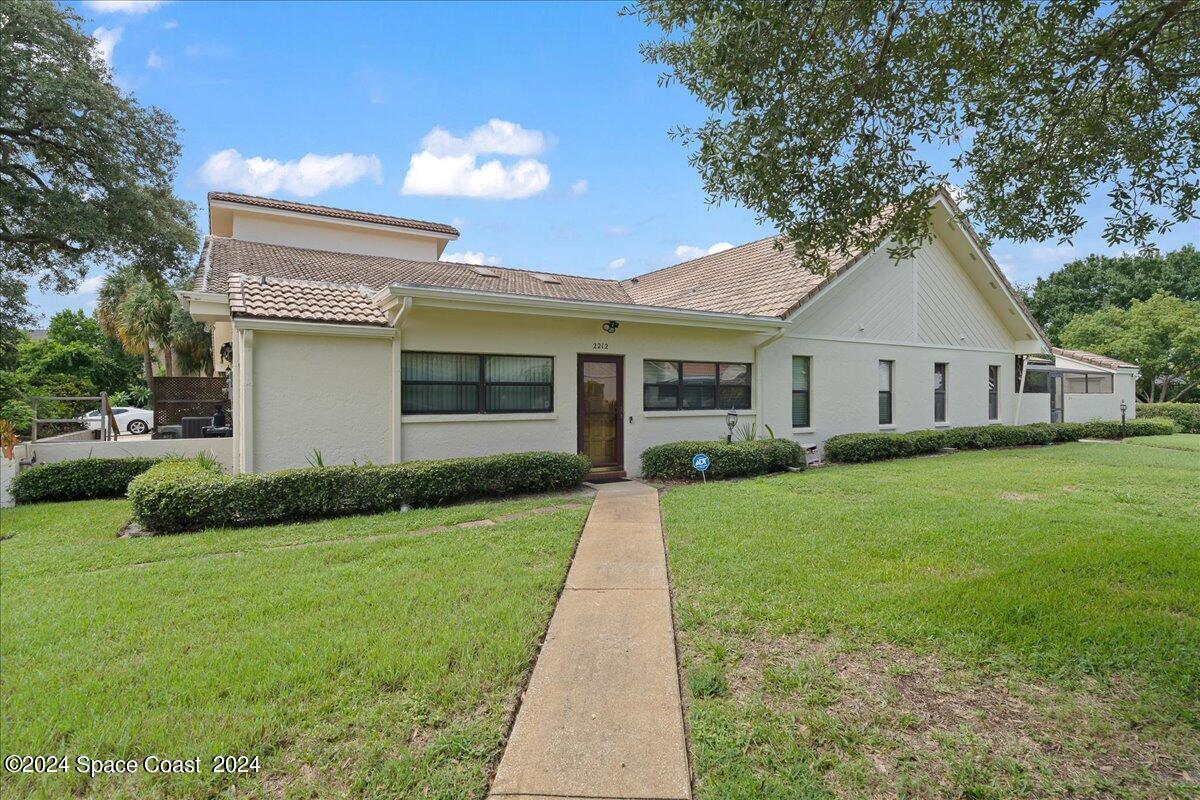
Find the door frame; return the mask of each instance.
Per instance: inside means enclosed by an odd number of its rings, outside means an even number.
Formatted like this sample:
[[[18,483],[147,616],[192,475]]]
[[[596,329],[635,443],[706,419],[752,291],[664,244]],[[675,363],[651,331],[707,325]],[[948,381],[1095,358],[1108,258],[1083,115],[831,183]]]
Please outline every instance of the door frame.
[[[1066,395],[1063,374],[1059,372],[1055,372],[1050,374],[1049,392],[1050,414],[1050,420],[1052,423],[1065,421],[1065,399]],[[1055,421],[1055,416],[1056,406],[1059,419]]]
[[[577,453],[583,453],[584,414],[583,389],[583,366],[586,361],[615,363],[617,370],[617,396],[618,406],[616,418],[616,446],[619,462],[612,466],[592,467],[596,471],[619,471],[624,469],[624,426],[625,422],[624,395],[625,390],[624,363],[624,355],[597,355],[589,353],[579,353],[577,359],[576,392],[576,403]]]

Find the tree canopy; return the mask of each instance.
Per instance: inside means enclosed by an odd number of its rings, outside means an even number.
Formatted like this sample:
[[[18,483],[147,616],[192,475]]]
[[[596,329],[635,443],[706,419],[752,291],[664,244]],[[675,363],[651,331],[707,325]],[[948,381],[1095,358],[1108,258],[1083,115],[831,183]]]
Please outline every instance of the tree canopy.
[[[1137,364],[1142,369],[1138,384],[1139,399],[1152,402],[1166,402],[1186,399],[1200,384],[1200,301],[1186,301],[1159,290],[1146,301],[1134,300],[1128,309],[1110,307],[1074,318],[1063,329],[1061,338],[1065,346],[1100,353]]]
[[[103,59],[94,52],[93,41],[79,29],[80,19],[68,9],[50,2],[7,2],[0,5],[0,259],[7,277],[35,278],[43,288],[66,292],[74,288],[91,266],[133,262],[152,273],[169,277],[186,271],[197,244],[192,205],[174,196],[171,183],[180,153],[175,120],[158,108],[142,108],[133,97],[117,88]],[[4,285],[5,296],[24,300],[24,282]]]
[[[1092,255],[1069,262],[1060,269],[1023,290],[1028,307],[1050,337],[1057,343],[1064,328],[1073,317],[1097,311],[1108,306],[1127,309],[1134,300],[1146,300],[1160,290],[1185,300],[1200,300],[1200,254],[1193,245],[1186,245],[1180,249],[1169,253],[1129,254],[1117,256]]]
[[[630,11],[665,34],[641,49],[648,61],[666,66],[663,83],[680,83],[712,112],[706,122],[674,131],[693,151],[691,158],[712,201],[735,200],[770,221],[814,267],[890,240],[894,256],[908,255],[928,237],[929,203],[939,187],[951,182],[961,185],[972,220],[987,236],[1025,240],[1068,239],[1085,225],[1079,209],[1094,191],[1108,192],[1109,208],[1104,235],[1108,243],[1146,244],[1154,234],[1196,217],[1200,175],[1200,0],[876,0],[822,0],[818,2],[643,0]]]

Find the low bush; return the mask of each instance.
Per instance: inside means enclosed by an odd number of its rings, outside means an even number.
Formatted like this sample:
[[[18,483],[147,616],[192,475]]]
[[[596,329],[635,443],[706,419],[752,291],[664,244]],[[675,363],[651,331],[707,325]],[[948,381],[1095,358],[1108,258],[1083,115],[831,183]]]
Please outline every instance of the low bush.
[[[1175,422],[1181,432],[1188,433],[1200,433],[1200,403],[1184,403],[1172,402],[1170,403],[1136,403],[1136,413],[1138,418],[1167,418]]]
[[[803,467],[805,463],[803,448],[796,442],[784,439],[763,439],[728,443],[719,441],[679,441],[650,447],[643,452],[641,458],[643,473],[647,478],[677,480],[701,479],[692,466],[692,457],[698,453],[706,453],[712,461],[706,476],[717,479],[765,474],[782,471],[790,467]]]
[[[860,463],[911,456],[929,452],[934,452],[942,447],[943,434],[935,431],[922,431],[922,436],[918,438],[913,434],[889,433],[855,433],[839,435],[829,438],[825,443],[825,457],[828,461],[843,463]],[[918,441],[927,450],[916,450]]]
[[[1152,419],[1135,419],[1127,422],[1125,428],[1125,436],[1146,436],[1175,434],[1178,430],[1173,421],[1166,419]],[[1121,437],[1121,425],[1120,421],[1102,420],[1095,420],[1083,424],[1085,438],[1115,439]]]
[[[905,433],[857,433],[835,436],[825,441],[825,458],[831,462],[860,463],[932,453],[944,448],[967,449],[982,449],[1036,445],[1075,441],[1084,438],[1120,438],[1120,421],[1093,421],[1085,423],[1036,423],[1020,426],[992,425],[954,428],[943,430],[922,430]],[[1169,419],[1135,419],[1126,424],[1126,436],[1159,435],[1174,433],[1176,429]]]
[[[16,502],[22,504],[39,502],[93,499],[125,496],[130,481],[163,461],[161,458],[139,457],[109,459],[88,458],[37,465],[19,473],[12,481],[11,492]]]
[[[135,518],[146,529],[167,533],[213,527],[271,524],[285,521],[387,511],[410,507],[432,506],[468,499],[564,489],[580,485],[591,466],[583,455],[547,452],[532,452],[483,457],[409,462],[394,465],[313,467],[227,477],[211,466],[195,461],[166,461],[133,480],[128,490]]]

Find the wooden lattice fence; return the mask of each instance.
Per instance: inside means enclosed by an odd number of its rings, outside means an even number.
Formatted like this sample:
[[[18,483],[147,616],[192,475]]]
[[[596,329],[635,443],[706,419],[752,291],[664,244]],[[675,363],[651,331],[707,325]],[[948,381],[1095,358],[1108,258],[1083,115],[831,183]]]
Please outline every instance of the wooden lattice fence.
[[[164,425],[179,425],[184,417],[212,417],[215,404],[220,403],[225,409],[228,420],[232,420],[230,399],[225,395],[225,381],[223,377],[158,377],[154,379],[153,402],[154,419],[156,430]]]

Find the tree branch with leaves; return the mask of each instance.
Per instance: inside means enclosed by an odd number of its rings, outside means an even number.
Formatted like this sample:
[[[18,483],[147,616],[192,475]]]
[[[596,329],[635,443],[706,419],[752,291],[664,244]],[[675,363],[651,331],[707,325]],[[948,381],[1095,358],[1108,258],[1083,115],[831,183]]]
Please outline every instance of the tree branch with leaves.
[[[889,241],[895,257],[907,256],[928,239],[929,204],[938,188],[957,183],[970,202],[970,216],[987,238],[1069,241],[1086,223],[1079,210],[1093,192],[1107,192],[1109,207],[1103,235],[1110,244],[1146,245],[1152,236],[1197,217],[1200,179],[1200,0],[1055,0],[822,0],[818,2],[646,0],[626,10],[664,34],[641,48],[646,60],[666,67],[660,82],[682,85],[712,112],[703,125],[678,127],[672,134],[687,145],[711,201],[739,202],[773,225],[814,268]]]

